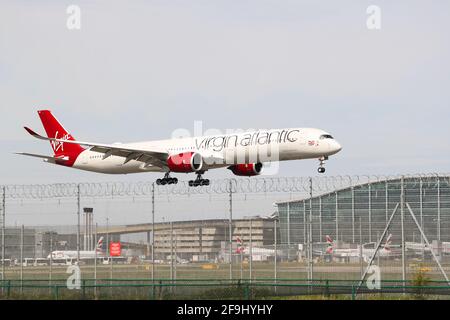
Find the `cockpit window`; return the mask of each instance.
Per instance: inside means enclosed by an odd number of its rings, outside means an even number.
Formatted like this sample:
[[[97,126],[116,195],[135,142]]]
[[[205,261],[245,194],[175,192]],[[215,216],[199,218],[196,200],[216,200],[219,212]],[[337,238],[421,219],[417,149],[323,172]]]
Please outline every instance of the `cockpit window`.
[[[321,139],[333,139],[333,137],[332,136],[328,134],[323,134],[325,135],[321,135],[320,138]]]

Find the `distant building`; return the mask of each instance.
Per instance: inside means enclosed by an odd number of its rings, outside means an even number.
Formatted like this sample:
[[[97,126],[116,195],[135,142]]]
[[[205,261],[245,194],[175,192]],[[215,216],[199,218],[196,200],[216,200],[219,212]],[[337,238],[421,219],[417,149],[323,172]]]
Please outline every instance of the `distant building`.
[[[183,259],[197,261],[213,260],[218,258],[225,248],[229,248],[229,220],[221,219],[210,219],[212,220],[182,221],[170,223],[161,223],[155,224],[155,254],[158,259],[165,259],[172,253],[178,257]],[[237,237],[240,237],[249,246],[251,235],[253,246],[273,245],[274,237],[274,224],[273,219],[268,218],[255,217],[251,219],[243,219],[233,220],[232,235],[232,242],[233,250],[237,249]]]
[[[278,208],[281,238],[281,243],[296,246],[307,242],[309,213],[311,212],[312,242],[325,242],[325,236],[329,235],[334,239],[345,243],[376,242],[385,228],[391,215],[396,207],[400,202],[401,186],[401,179],[391,179],[381,180],[316,195],[312,199],[306,198],[297,200],[277,203]],[[413,177],[409,176],[404,178],[405,201],[411,208],[429,240],[450,241],[450,176],[421,176]],[[404,223],[406,241],[421,242],[421,235],[407,208],[405,207]],[[392,244],[398,244],[401,238],[400,219],[400,208],[398,210],[387,233],[393,233]]]
[[[15,227],[16,228],[5,228],[5,259],[20,259],[21,255],[21,248],[23,248],[23,257],[34,257],[36,253],[36,233],[34,229],[24,229],[23,238],[23,247],[22,244],[22,232],[20,226],[19,228]],[[0,248],[3,246],[2,239],[0,236]]]

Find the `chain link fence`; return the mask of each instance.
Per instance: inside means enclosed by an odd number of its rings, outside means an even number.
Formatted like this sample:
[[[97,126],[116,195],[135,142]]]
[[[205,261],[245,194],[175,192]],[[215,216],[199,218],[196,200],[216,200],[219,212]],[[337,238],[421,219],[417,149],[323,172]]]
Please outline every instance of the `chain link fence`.
[[[260,296],[330,295],[342,293],[352,296],[384,292],[396,294],[399,286],[402,294],[446,294],[446,276],[450,268],[450,174],[420,174],[404,176],[272,177],[212,180],[209,186],[193,188],[181,181],[178,185],[158,186],[151,182],[121,183],[96,183],[33,185],[9,185],[1,187],[1,265],[2,297],[22,297],[43,296],[63,298],[94,298],[129,298],[224,297],[256,298]],[[67,279],[73,274],[67,270],[72,264],[80,267],[80,289],[67,289]],[[86,206],[94,209],[95,228],[84,229],[83,210]],[[109,242],[122,242],[122,257],[109,258]],[[88,240],[91,250],[102,236],[103,244],[95,259],[84,246]],[[366,284],[368,280],[382,283],[384,290],[376,286],[369,290]],[[63,252],[64,258],[54,258],[51,252]],[[95,233],[87,237],[85,229]],[[81,259],[74,255],[81,252]]]

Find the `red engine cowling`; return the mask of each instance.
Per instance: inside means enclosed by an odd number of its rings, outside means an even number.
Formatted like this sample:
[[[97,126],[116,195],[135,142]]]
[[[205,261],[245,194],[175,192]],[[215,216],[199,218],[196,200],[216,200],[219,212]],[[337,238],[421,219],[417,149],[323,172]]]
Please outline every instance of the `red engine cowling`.
[[[203,159],[201,155],[197,153],[193,152],[185,152],[187,153],[182,153],[175,155],[171,155],[167,160],[167,164],[171,172],[187,173],[188,172],[196,172],[201,170],[203,166]]]
[[[239,164],[228,167],[235,175],[240,176],[255,176],[261,174],[262,169],[263,165],[262,163],[253,163],[249,164]]]

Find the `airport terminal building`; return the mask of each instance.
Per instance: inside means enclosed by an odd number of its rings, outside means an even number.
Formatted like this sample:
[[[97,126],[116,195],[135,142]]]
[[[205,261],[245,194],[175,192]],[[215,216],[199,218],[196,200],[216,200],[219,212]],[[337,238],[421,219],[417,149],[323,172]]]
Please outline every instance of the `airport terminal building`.
[[[393,235],[392,242],[397,244],[401,238],[401,191],[403,183],[405,204],[404,209],[404,228],[406,241],[421,242],[421,236],[420,231],[409,212],[408,206],[410,207],[430,242],[434,240],[450,241],[450,176],[411,176],[403,178],[389,179],[375,181],[313,196],[312,198],[306,198],[293,201],[277,203],[278,208],[281,244],[295,245],[307,242],[308,219],[311,212],[312,242],[325,242],[325,236],[329,235],[334,239],[344,243],[375,242],[380,237],[396,207],[398,207],[388,230]]]

